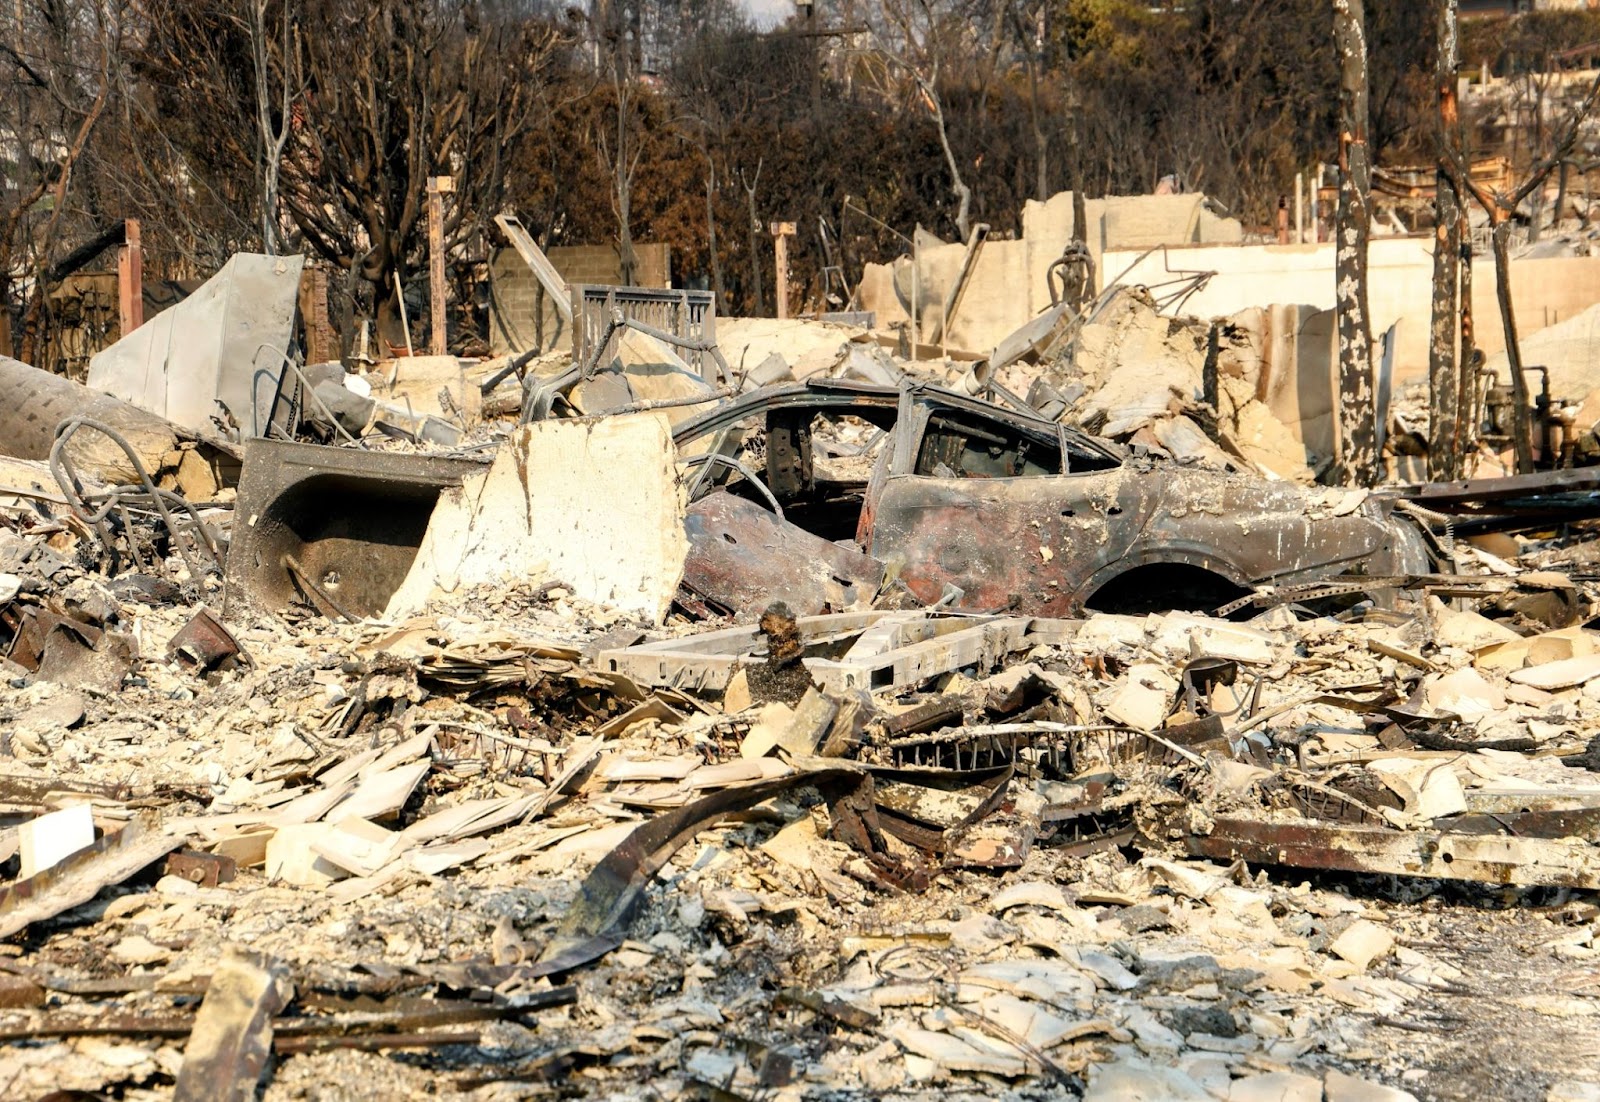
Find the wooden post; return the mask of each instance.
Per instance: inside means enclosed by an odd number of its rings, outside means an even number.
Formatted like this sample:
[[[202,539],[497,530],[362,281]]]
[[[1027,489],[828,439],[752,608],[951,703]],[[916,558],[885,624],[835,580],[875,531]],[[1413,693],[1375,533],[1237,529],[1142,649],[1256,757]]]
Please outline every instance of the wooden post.
[[[447,351],[447,324],[442,201],[443,195],[453,193],[455,188],[453,177],[428,177],[427,188],[427,202],[430,270],[430,294],[431,316],[430,350],[433,355],[445,355]]]
[[[789,316],[788,291],[788,280],[789,274],[787,252],[787,238],[796,234],[796,224],[792,222],[774,222],[769,224],[769,231],[774,238],[775,256],[775,270],[776,317],[783,320]]]
[[[308,262],[303,269],[298,294],[298,304],[305,331],[306,357],[307,363],[323,363],[340,359],[339,344],[333,330],[328,308],[328,269],[319,262]]]
[[[143,324],[142,256],[140,238],[140,225],[138,219],[127,219],[125,223],[125,241],[118,254],[119,319],[120,335],[125,336]]]

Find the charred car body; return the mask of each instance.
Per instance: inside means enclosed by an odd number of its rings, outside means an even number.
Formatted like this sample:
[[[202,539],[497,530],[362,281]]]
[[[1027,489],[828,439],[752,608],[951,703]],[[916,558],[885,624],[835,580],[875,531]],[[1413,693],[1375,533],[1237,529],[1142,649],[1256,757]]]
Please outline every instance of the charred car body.
[[[1346,574],[1382,576],[1426,573],[1438,568],[1425,530],[1384,495],[1308,489],[1137,454],[1065,426],[932,386],[888,387],[831,381],[764,389],[681,424],[673,436],[690,472],[689,557],[684,582],[689,608],[707,614],[752,610],[781,597],[798,613],[847,608],[870,600],[884,589],[902,587],[919,602],[973,610],[1011,610],[1039,616],[1068,616],[1089,609],[1213,608],[1260,585],[1302,583]],[[830,444],[841,424],[867,436],[867,447],[844,450]]]

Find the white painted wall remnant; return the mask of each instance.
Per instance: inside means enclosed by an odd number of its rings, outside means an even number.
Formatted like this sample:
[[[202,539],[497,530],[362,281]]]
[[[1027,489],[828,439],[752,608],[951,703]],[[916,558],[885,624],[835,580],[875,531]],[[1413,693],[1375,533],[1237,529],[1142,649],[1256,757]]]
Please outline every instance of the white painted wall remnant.
[[[681,580],[688,545],[683,523],[685,492],[679,481],[669,419],[657,413],[627,415],[591,421],[551,420],[522,426],[508,439],[487,471],[442,494],[409,575],[390,600],[385,616],[395,619],[418,614],[435,594],[452,594],[478,586],[557,580],[573,589],[574,596],[661,622]]]
[[[198,433],[215,434],[214,418],[225,415],[236,426],[241,440],[265,435],[293,331],[303,256],[267,256],[239,252],[188,298],[137,328],[91,359],[87,384]],[[276,411],[281,421],[286,408]]]

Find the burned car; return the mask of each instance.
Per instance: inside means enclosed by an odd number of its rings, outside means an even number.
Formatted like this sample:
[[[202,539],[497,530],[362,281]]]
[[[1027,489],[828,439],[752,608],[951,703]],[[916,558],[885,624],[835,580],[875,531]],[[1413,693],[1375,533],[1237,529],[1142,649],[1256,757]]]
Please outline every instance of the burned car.
[[[829,381],[762,389],[683,423],[673,433],[690,485],[684,605],[703,615],[755,611],[780,598],[798,614],[859,607],[901,588],[918,602],[965,609],[1066,617],[1088,609],[1134,612],[1174,608],[1211,609],[1262,585],[1302,583],[1337,576],[1429,573],[1437,567],[1426,531],[1383,495],[1308,489],[1137,453],[1054,422],[929,385],[894,387]]]

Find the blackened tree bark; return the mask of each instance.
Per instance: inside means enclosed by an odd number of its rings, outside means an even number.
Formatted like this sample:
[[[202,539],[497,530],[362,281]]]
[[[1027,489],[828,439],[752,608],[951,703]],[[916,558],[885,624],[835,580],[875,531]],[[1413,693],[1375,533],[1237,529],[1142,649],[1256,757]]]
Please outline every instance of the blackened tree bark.
[[[1495,265],[1497,299],[1502,320],[1514,405],[1517,415],[1513,419],[1513,442],[1517,474],[1532,473],[1533,459],[1530,425],[1527,413],[1529,402],[1526,377],[1523,368],[1511,296],[1509,242],[1511,227],[1511,212],[1497,204],[1491,210],[1491,244]]]
[[[749,216],[748,230],[749,240],[748,256],[753,300],[755,307],[755,316],[764,316],[765,309],[761,261],[762,235],[763,227],[759,217],[757,202],[757,190],[764,161],[759,158],[751,180],[745,181],[743,169],[739,170],[740,182],[747,195]]]
[[[1472,307],[1473,251],[1468,211],[1464,203],[1458,203],[1459,208],[1457,236],[1459,244],[1459,267],[1460,347],[1457,418],[1456,425],[1459,436],[1458,461],[1465,475],[1466,450],[1475,447],[1477,410],[1476,391],[1477,354],[1474,336],[1474,320]]]
[[[1435,233],[1429,361],[1430,407],[1429,476],[1437,481],[1461,477],[1461,443],[1457,420],[1458,398],[1457,349],[1459,289],[1460,209],[1453,178],[1453,160],[1449,152],[1456,140],[1458,113],[1456,90],[1457,54],[1457,0],[1439,0],[1435,75],[1439,100],[1438,134],[1439,152],[1436,163]]]
[[[344,267],[356,264],[375,298],[378,333],[393,346],[405,345],[396,283],[425,256],[425,182],[430,175],[454,175],[457,197],[442,227],[449,248],[480,232],[504,201],[506,150],[529,127],[538,80],[556,41],[555,31],[537,21],[502,18],[497,7],[480,0],[370,0],[364,3],[326,3],[302,7],[300,33],[290,37],[305,95],[285,152],[281,178],[281,203],[312,251]]]
[[[1367,58],[1362,0],[1333,0],[1335,39],[1340,65],[1340,183],[1336,224],[1336,298],[1339,372],[1338,420],[1340,452],[1335,470],[1342,483],[1370,486],[1377,482],[1376,413],[1367,282],[1367,262],[1370,227],[1370,166],[1367,142]]]
[[[292,125],[292,109],[301,92],[295,85],[295,52],[291,46],[291,3],[285,0],[279,11],[281,41],[274,59],[270,45],[273,29],[268,22],[268,0],[253,0],[247,12],[256,102],[256,118],[260,142],[258,157],[261,176],[261,206],[260,215],[263,253],[277,256],[281,251],[279,186],[284,156]],[[278,94],[274,96],[271,85],[274,61],[280,70]]]

